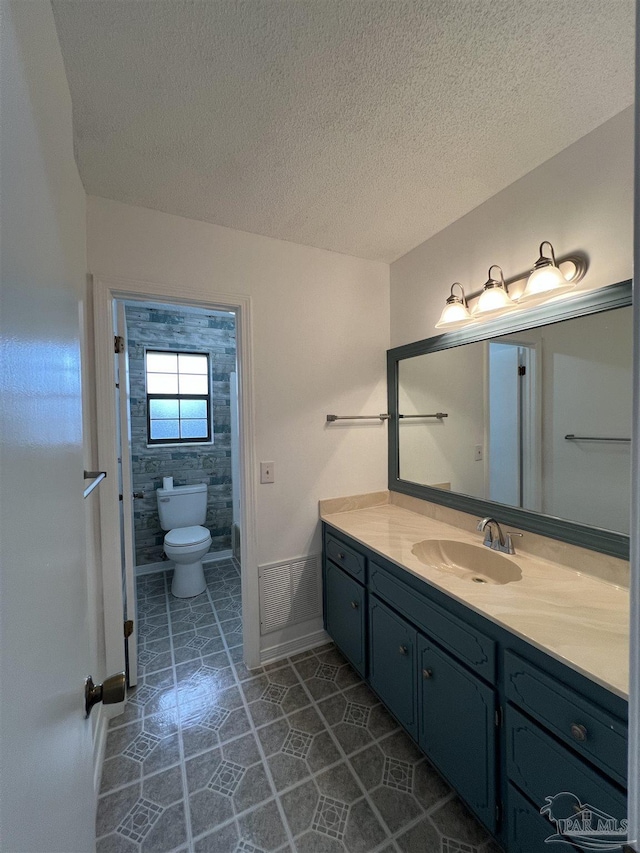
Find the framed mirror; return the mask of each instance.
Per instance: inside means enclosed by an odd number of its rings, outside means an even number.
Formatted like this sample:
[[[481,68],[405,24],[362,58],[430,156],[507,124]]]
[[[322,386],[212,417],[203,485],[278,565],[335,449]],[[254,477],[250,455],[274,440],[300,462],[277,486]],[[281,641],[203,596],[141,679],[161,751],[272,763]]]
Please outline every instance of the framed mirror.
[[[503,523],[619,557],[629,558],[629,535],[632,402],[632,339],[631,281],[624,282],[494,320],[389,350],[387,360],[389,407],[389,489],[480,516],[493,516]]]

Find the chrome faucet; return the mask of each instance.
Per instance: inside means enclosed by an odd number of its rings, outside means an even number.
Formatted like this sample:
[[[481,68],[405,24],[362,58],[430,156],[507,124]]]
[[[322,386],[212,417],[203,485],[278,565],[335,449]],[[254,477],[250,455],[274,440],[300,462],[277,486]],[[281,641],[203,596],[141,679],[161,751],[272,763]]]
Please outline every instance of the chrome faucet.
[[[515,551],[512,540],[512,535],[523,535],[509,532],[505,535],[502,530],[500,524],[494,519],[490,517],[486,517],[478,521],[477,530],[485,532],[483,544],[493,550],[513,555]]]

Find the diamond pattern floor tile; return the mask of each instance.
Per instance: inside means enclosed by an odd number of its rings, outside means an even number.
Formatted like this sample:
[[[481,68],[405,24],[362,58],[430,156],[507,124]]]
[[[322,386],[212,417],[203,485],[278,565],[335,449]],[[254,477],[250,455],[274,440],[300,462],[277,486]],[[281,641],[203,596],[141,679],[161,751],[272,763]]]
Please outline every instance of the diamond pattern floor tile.
[[[240,575],[232,559],[205,567],[207,590],[192,600],[175,599],[170,593],[172,572],[138,577],[138,686],[130,691],[123,715],[110,721],[96,821],[96,853],[498,853],[495,845],[332,643],[250,671],[243,662]]]

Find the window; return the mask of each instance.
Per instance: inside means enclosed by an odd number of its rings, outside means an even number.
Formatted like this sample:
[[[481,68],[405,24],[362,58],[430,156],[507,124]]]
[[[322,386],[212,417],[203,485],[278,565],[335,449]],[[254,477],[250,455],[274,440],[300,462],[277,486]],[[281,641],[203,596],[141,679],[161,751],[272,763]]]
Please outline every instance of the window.
[[[164,444],[211,442],[211,404],[209,370],[209,355],[200,353],[156,351],[148,350],[146,354],[147,436],[149,444]]]

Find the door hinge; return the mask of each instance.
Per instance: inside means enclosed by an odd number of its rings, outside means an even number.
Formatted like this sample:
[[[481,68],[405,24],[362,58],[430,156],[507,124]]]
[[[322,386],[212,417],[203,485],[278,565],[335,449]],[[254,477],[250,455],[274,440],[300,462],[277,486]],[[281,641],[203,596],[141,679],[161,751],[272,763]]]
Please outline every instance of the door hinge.
[[[124,635],[125,639],[131,636],[133,632],[134,628],[134,620],[126,620],[124,623]]]
[[[526,365],[519,365],[518,368],[518,375],[521,376],[525,376],[526,374]]]
[[[119,354],[124,353],[125,349],[125,342],[123,336],[116,335],[114,338],[114,353]]]
[[[502,706],[497,706],[499,707],[495,710],[494,717],[495,726],[499,728],[502,724]]]
[[[502,814],[502,805],[501,803],[497,803],[495,809],[495,814],[496,824],[499,825],[501,820]]]

